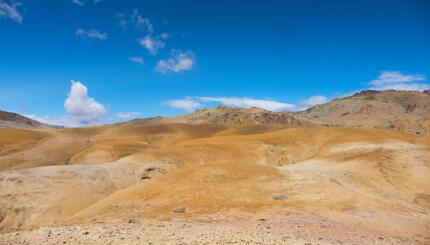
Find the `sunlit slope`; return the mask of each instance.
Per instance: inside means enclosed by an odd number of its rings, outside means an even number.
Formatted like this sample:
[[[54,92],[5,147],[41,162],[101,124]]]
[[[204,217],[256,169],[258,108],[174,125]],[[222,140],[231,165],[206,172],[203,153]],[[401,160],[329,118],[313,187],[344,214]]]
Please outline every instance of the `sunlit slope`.
[[[214,214],[255,213],[273,210],[287,210],[297,212],[315,212],[322,214],[377,220],[384,215],[403,216],[428,220],[430,208],[430,148],[428,138],[385,130],[317,127],[309,126],[292,127],[277,124],[232,126],[199,125],[182,123],[133,123],[100,127],[26,132],[16,150],[9,152],[15,156],[39,153],[33,163],[28,155],[25,164],[37,166],[45,165],[57,165],[12,170],[24,166],[19,164],[0,172],[0,229],[35,227],[58,223],[124,220],[135,217],[170,217]],[[57,154],[47,156],[45,143]],[[70,147],[71,142],[79,142],[78,147]],[[52,156],[62,160],[55,164]],[[48,162],[40,162],[43,155]],[[173,210],[184,212],[180,215]],[[47,144],[50,140],[57,143]]]
[[[396,91],[392,90],[380,91],[374,91],[370,90],[357,93],[352,96],[336,99],[326,104],[321,105],[317,105],[304,111],[293,113],[296,119],[305,121],[316,124],[343,127],[379,128],[399,131],[419,135],[430,135],[430,95],[428,91],[423,93],[410,91]]]
[[[317,128],[294,128],[264,134],[240,136],[223,136],[183,141],[169,147],[157,149],[151,153],[181,162],[181,167],[149,182],[142,182],[118,192],[78,214],[77,217],[91,217],[109,214],[113,217],[142,214],[147,216],[170,215],[175,207],[186,207],[188,214],[229,211],[254,211],[278,206],[302,210],[353,210],[357,209],[380,210],[384,212],[414,213],[425,216],[429,210],[430,176],[430,154],[428,146],[417,144],[412,136],[388,132],[372,130]],[[148,153],[139,153],[123,159],[138,162],[140,158],[146,159]],[[272,198],[278,194],[288,195],[288,202],[279,202]],[[120,207],[134,207],[128,210]]]

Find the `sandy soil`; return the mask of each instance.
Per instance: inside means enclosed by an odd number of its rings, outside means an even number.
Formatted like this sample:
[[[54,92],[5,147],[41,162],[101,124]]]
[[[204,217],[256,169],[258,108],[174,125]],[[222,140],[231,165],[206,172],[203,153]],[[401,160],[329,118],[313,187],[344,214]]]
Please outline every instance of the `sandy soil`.
[[[427,231],[430,227],[429,223],[423,223],[419,226],[410,226],[407,219],[398,218],[394,220],[402,225],[403,232],[383,231],[366,227],[361,224],[352,224],[344,223],[325,218],[316,214],[301,214],[285,211],[276,213],[247,214],[230,216],[229,215],[187,218],[176,217],[167,220],[147,219],[131,219],[127,222],[79,224],[55,227],[44,227],[33,230],[21,230],[0,234],[0,244],[127,244],[428,244],[430,240],[430,235]]]
[[[0,243],[54,244],[59,243],[108,243],[199,244],[203,243],[274,244],[290,243],[305,244],[343,243],[348,244],[429,244],[430,216],[430,142],[425,138],[393,131],[369,129],[335,128],[306,126],[284,127],[278,125],[240,126],[234,127],[180,123],[159,123],[145,122],[90,128],[1,131],[10,138],[1,141],[0,178]]]

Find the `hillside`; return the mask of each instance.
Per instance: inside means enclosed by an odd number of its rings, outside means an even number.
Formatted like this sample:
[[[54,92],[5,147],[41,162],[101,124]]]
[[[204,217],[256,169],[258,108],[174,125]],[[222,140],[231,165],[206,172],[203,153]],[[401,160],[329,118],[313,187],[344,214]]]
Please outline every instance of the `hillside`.
[[[41,226],[59,226],[58,231],[67,243],[75,243],[93,236],[73,236],[73,232],[100,234],[101,224],[115,223],[119,226],[103,226],[107,234],[121,228],[122,232],[132,232],[137,236],[149,236],[155,243],[162,243],[168,237],[178,239],[184,229],[175,225],[184,222],[191,229],[203,229],[193,234],[212,234],[214,242],[224,236],[221,229],[210,233],[227,222],[232,230],[243,230],[243,239],[250,242],[261,238],[259,225],[270,226],[276,243],[289,241],[324,242],[348,241],[352,233],[363,243],[373,243],[382,237],[389,243],[428,243],[426,227],[429,216],[430,145],[423,137],[386,130],[276,125],[220,125],[177,123],[155,123],[159,118],[141,123],[70,129],[48,129],[42,130],[4,129],[0,134],[10,134],[9,139],[21,139],[21,143],[10,140],[3,143],[0,163],[3,169],[0,173],[0,229],[7,233],[0,234],[0,240],[20,242],[29,239],[34,242],[42,241],[51,230]],[[138,229],[149,222],[153,227],[176,227],[174,231],[156,229],[157,237]],[[281,231],[289,226],[289,238],[284,238]],[[12,229],[37,229],[29,233]],[[250,226],[239,225],[246,219]],[[67,228],[71,224],[77,225],[73,229]],[[102,239],[116,239],[108,236]]]
[[[358,244],[428,244],[430,240],[430,141],[425,129],[418,134],[409,127],[385,127],[386,122],[396,119],[424,121],[428,116],[428,95],[423,93],[386,91],[382,92],[366,91],[297,113],[271,112],[256,108],[219,107],[199,110],[193,113],[175,117],[138,119],[123,123],[93,127],[73,128],[0,128],[0,244],[113,243],[131,243],[177,244],[179,240],[191,244],[211,243],[312,244],[351,243],[351,238]]]
[[[14,113],[0,110],[0,128],[37,128],[52,127],[52,126],[45,124],[41,123],[37,121],[21,115]]]
[[[417,92],[399,91],[372,91],[370,90],[357,93],[351,96],[335,100],[329,103],[315,106],[302,112],[294,113],[296,119],[305,121],[316,124],[340,127],[357,127],[372,128],[391,129],[419,135],[428,135],[430,132],[430,92],[426,91],[422,93]]]
[[[173,117],[160,117],[148,119],[138,119],[125,124],[143,125],[167,123],[180,123],[203,124],[234,126],[277,124],[293,126],[302,125],[318,125],[334,127],[374,128],[394,130],[419,135],[430,135],[430,90],[422,92],[424,93],[403,91],[369,91],[363,91],[347,97],[336,99],[328,103],[314,106],[304,111],[296,112],[275,112],[269,111],[259,108],[247,108],[220,106],[212,108],[206,108],[197,110],[192,113]]]

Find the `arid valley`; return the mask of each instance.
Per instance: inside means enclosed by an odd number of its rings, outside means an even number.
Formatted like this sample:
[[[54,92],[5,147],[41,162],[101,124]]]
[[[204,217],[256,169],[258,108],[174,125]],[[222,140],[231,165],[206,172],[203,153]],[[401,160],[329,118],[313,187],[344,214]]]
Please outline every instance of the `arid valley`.
[[[267,244],[430,244],[430,92],[364,91],[300,112],[271,112],[257,108],[214,107],[175,117],[159,117],[133,120],[123,123],[100,126],[73,128],[55,128],[12,113],[0,112],[0,244]]]

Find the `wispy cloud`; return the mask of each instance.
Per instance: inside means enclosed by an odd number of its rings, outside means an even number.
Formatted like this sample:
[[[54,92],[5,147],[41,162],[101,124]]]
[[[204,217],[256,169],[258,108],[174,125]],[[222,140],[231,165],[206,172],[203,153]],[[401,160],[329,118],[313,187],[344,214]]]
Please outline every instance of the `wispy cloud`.
[[[316,105],[327,103],[331,100],[326,97],[321,95],[317,95],[309,98],[308,99],[299,101],[299,102],[296,109],[298,111],[307,109]]]
[[[171,100],[162,102],[162,104],[167,105],[173,108],[180,109],[182,109],[189,112],[193,111],[201,106],[202,105],[198,102],[190,98],[187,98],[183,99]]]
[[[135,25],[133,26],[138,30],[145,30],[150,34],[152,34],[154,30],[153,31],[153,26],[149,19],[147,18],[142,17],[139,13],[138,9],[134,9],[132,14],[131,17],[130,22]]]
[[[75,4],[80,6],[84,6],[86,4],[87,0],[71,0],[71,2]],[[92,2],[95,4],[102,2],[104,0],[93,0]]]
[[[142,114],[139,112],[121,112],[116,115],[118,118],[125,119],[129,119],[138,117]]]
[[[165,60],[161,60],[157,63],[156,70],[158,72],[166,74],[167,73],[176,73],[185,71],[190,70],[192,69],[196,62],[196,58],[194,53],[191,51],[182,52],[177,50],[172,50],[170,59]]]
[[[138,9],[134,9],[132,13],[130,14],[121,13],[117,13],[116,16],[119,19],[118,24],[120,26],[124,29],[130,24],[131,25],[137,30],[142,31],[146,31],[148,35],[152,35],[154,31],[153,25],[151,21],[147,18],[146,18],[141,15],[140,14]]]
[[[119,26],[125,30],[127,26],[128,23],[124,13],[116,13],[116,17],[119,19],[118,24]]]
[[[80,6],[84,6],[84,2],[80,0],[71,0],[71,2],[75,4]]]
[[[17,8],[21,5],[21,3],[13,1],[6,1],[0,0],[0,18],[8,18],[19,23],[21,23],[23,19],[23,17],[21,13],[19,12]]]
[[[145,36],[145,37],[138,40],[138,43],[144,47],[148,50],[150,54],[154,55],[157,54],[159,49],[163,49],[165,47],[165,43],[161,37],[153,37],[150,35]]]
[[[129,60],[134,63],[142,64],[144,63],[144,59],[141,57],[129,57]]]
[[[296,105],[275,101],[273,100],[257,99],[246,97],[241,97],[243,98],[237,97],[199,97],[197,98],[203,102],[217,102],[227,106],[246,107],[257,107],[272,111],[284,111],[291,110],[295,109]]]
[[[91,29],[87,30],[80,28],[75,33],[76,36],[81,37],[85,39],[92,39],[105,40],[108,38],[108,34],[103,32],[97,31],[99,30]]]
[[[421,74],[406,74],[399,71],[381,71],[377,79],[370,81],[368,85],[371,85],[370,89],[379,90],[388,90],[390,89],[397,90],[418,91],[422,91],[430,88],[429,84],[425,83],[426,79],[426,76]]]
[[[163,105],[166,105],[176,109],[182,109],[188,111],[192,111],[200,107],[206,106],[210,106],[210,103],[215,103],[227,106],[250,108],[251,107],[256,107],[276,112],[289,111],[297,111],[304,110],[310,107],[320,104],[326,103],[330,101],[326,96],[316,95],[304,100],[299,101],[297,104],[287,103],[269,99],[259,99],[247,97],[198,97],[188,96],[183,99],[170,100],[162,102]]]

